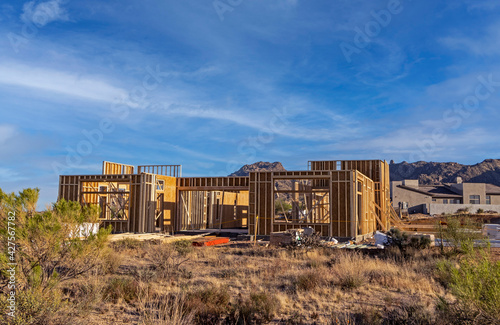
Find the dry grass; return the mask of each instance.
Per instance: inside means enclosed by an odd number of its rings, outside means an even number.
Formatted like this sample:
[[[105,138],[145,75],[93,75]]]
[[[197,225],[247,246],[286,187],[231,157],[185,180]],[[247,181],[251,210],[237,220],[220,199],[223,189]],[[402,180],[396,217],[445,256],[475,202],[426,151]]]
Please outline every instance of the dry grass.
[[[257,247],[243,244],[192,249],[185,245],[149,243],[139,245],[129,242],[113,244],[110,257],[115,265],[95,274],[90,282],[79,279],[68,285],[66,291],[69,301],[76,302],[87,296],[85,321],[89,324],[103,324],[115,322],[146,324],[217,324],[225,322],[231,324],[258,324],[272,321],[284,324],[382,324],[384,319],[397,319],[393,324],[399,324],[405,315],[421,319],[423,324],[435,318],[436,296],[446,296],[446,290],[431,276],[436,258],[431,251],[409,259],[401,260],[392,256],[368,256],[357,252],[319,248],[309,250]]]

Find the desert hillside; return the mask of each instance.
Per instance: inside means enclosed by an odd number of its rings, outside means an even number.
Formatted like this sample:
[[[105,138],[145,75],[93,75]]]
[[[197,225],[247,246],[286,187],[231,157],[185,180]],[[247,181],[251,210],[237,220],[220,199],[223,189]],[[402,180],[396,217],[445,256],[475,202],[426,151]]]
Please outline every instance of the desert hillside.
[[[396,181],[406,179],[419,179],[420,183],[424,184],[447,183],[455,182],[456,177],[462,177],[463,181],[468,182],[485,183],[489,183],[500,186],[500,159],[487,159],[480,163],[473,165],[464,165],[453,162],[446,163],[428,162],[423,161],[412,163],[403,162],[390,164],[390,171],[391,181]]]

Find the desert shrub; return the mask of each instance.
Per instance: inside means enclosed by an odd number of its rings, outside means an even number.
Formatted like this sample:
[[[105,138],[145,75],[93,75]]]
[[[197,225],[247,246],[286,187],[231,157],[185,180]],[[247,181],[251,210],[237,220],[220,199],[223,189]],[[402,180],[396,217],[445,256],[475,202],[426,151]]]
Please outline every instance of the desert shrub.
[[[10,290],[7,285],[9,278],[7,262],[16,262],[16,294],[19,304],[16,312],[20,321],[29,324],[45,324],[56,323],[67,311],[61,300],[60,283],[87,274],[99,264],[107,239],[110,229],[100,229],[97,234],[89,234],[81,233],[84,223],[92,223],[97,220],[99,213],[99,207],[82,206],[78,203],[61,200],[44,212],[36,212],[36,205],[38,198],[39,189],[26,189],[16,194],[6,194],[1,191],[0,206],[0,270],[0,285],[3,297]],[[8,250],[7,245],[9,241],[16,244]],[[6,305],[2,304],[2,315],[6,313]]]
[[[445,282],[451,289],[452,293],[458,298],[458,303],[451,307],[445,303],[440,306],[456,315],[461,314],[463,318],[468,318],[464,315],[469,315],[472,319],[480,317],[486,320],[500,319],[500,262],[492,260],[486,249],[474,249],[459,261],[458,265],[448,262],[442,262],[438,264],[438,269],[441,274],[441,281]]]
[[[332,325],[344,325],[365,324],[370,324],[374,325],[377,323],[369,322],[371,323],[365,322],[366,320],[361,313],[342,312],[336,311],[332,313],[330,322],[327,324]]]
[[[314,271],[309,271],[298,275],[294,283],[297,290],[309,291],[313,290],[318,287],[322,283],[323,279],[321,272],[320,272],[316,270]]]
[[[195,316],[195,320],[197,324],[216,324],[220,321],[221,317],[229,312],[230,295],[225,287],[210,286],[193,292],[188,293],[186,298],[186,312],[192,312]]]
[[[174,242],[173,244],[175,249],[181,256],[185,256],[194,251],[193,247],[192,242],[193,241],[184,239],[185,240],[179,240]]]
[[[224,269],[219,272],[218,277],[223,278],[231,278],[235,277],[238,273],[236,270],[232,269]]]
[[[340,285],[342,289],[349,290],[358,288],[362,286],[366,281],[365,277],[359,274],[354,273],[350,273],[340,277],[338,284]]]
[[[139,286],[138,282],[132,279],[126,278],[118,278],[112,278],[108,285],[104,288],[103,293],[103,299],[107,301],[111,301],[112,303],[116,303],[122,300],[128,303],[130,303],[136,300],[138,296],[139,290]]]
[[[450,244],[454,251],[463,252],[470,250],[474,245],[474,241],[479,240],[484,238],[480,231],[481,227],[479,223],[475,222],[469,217],[466,216],[461,218],[453,217],[448,217],[446,220],[447,227],[443,230],[438,224],[437,229],[442,237]]]
[[[70,302],[73,310],[72,313],[81,316],[93,310],[97,306],[102,306],[103,296],[103,292],[106,286],[98,275],[94,275],[84,280],[80,280],[64,284],[61,289],[65,301]]]
[[[164,277],[169,277],[174,275],[178,273],[181,265],[190,259],[179,253],[179,252],[174,244],[170,243],[161,243],[159,244],[150,244],[144,249],[146,250],[145,259],[150,263],[152,268],[157,272],[157,276]]]
[[[436,324],[436,320],[433,312],[425,309],[425,307],[416,300],[418,299],[414,299],[409,302],[405,302],[398,306],[390,309],[386,309],[381,320],[381,324],[386,325],[429,325]]]
[[[273,295],[263,291],[251,293],[249,298],[240,298],[233,306],[228,320],[229,320],[231,324],[260,324],[272,321],[275,315],[280,308],[280,304],[277,298]]]
[[[54,204],[52,208],[42,213],[38,213],[31,210],[36,204],[32,202],[25,202],[27,197],[37,198],[31,190],[25,190],[16,196],[12,194],[9,200],[0,206],[0,212],[4,226],[0,232],[1,238],[1,256],[0,261],[6,262],[11,257],[8,253],[6,247],[9,237],[13,237],[13,233],[8,232],[8,220],[7,215],[11,216],[15,214],[15,218],[12,222],[15,226],[16,253],[18,289],[26,289],[40,287],[44,290],[53,287],[59,282],[76,277],[89,271],[98,265],[110,230],[100,229],[96,235],[92,234],[88,235],[82,240],[77,235],[84,222],[92,222],[96,220],[99,210],[91,207],[82,207],[78,202],[69,202],[62,200]],[[1,277],[2,282],[6,281],[6,275],[4,272]],[[7,269],[3,264],[2,269]]]
[[[117,272],[120,266],[123,262],[123,255],[120,253],[108,247],[103,249],[102,257],[96,269],[97,273],[102,275],[109,274],[113,274]]]
[[[358,288],[368,281],[366,273],[367,271],[366,264],[367,266],[367,258],[356,252],[340,252],[331,263],[330,270],[330,274],[332,278],[331,285],[340,286],[342,289],[347,290]]]
[[[396,228],[392,228],[387,234],[388,235],[387,240],[387,245],[396,247],[404,254],[412,252],[430,247],[431,241],[430,239],[424,236],[409,236],[405,233]]]
[[[44,291],[39,288],[31,288],[17,293],[16,298],[16,302],[15,319],[7,315],[8,303],[6,299],[6,295],[2,295],[0,299],[0,304],[2,311],[0,318],[1,324],[30,325],[41,325],[50,324],[59,325],[68,324],[69,320],[66,312],[67,304],[63,302],[61,295],[59,291]]]
[[[289,316],[280,320],[280,324],[293,325],[301,325],[306,324],[304,320],[304,316],[302,315],[296,311]]]
[[[146,245],[146,241],[139,241],[138,239],[132,238],[125,238],[110,243],[110,245],[113,249],[117,251],[130,250],[136,250],[142,248]]]
[[[164,324],[175,325],[190,325],[194,323],[194,312],[186,310],[186,297],[181,294],[170,294],[162,295],[150,292],[150,290],[141,290],[139,297],[139,305],[138,309],[140,316],[140,323],[146,325]]]

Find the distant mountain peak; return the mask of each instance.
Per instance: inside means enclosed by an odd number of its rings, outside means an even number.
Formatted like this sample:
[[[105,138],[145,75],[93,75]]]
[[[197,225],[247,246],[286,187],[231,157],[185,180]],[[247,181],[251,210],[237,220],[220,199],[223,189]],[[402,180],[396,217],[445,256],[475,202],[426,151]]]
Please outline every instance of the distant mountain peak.
[[[274,163],[261,161],[251,164],[247,164],[242,167],[237,171],[229,175],[230,177],[239,176],[248,176],[250,172],[263,171],[286,171],[286,170],[280,162],[272,162]]]

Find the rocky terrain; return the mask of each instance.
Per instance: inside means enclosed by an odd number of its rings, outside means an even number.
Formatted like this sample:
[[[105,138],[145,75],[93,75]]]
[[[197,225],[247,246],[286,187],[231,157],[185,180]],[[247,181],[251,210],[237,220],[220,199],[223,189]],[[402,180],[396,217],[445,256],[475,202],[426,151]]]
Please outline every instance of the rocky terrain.
[[[446,163],[428,162],[423,161],[412,163],[403,162],[390,164],[390,171],[391,181],[397,181],[405,179],[419,179],[421,184],[425,184],[450,183],[455,182],[456,177],[462,177],[464,182],[488,183],[500,186],[500,159],[487,159],[480,163],[473,165],[464,165],[453,162]]]
[[[264,162],[260,161],[262,162],[257,162],[253,164],[245,165],[242,167],[237,171],[229,175],[230,176],[248,176],[249,172],[260,171],[286,171],[286,170],[280,162],[276,162],[272,163],[268,162]]]

